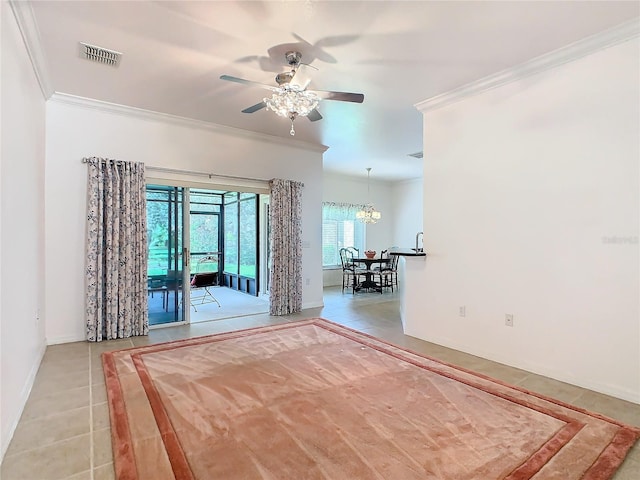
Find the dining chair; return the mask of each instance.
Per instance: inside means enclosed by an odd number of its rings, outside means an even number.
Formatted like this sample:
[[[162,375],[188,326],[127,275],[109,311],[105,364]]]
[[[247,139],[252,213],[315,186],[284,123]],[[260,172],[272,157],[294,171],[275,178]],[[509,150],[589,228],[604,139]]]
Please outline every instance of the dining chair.
[[[351,285],[353,294],[355,294],[356,288],[361,277],[365,276],[365,273],[362,269],[358,268],[354,261],[354,252],[350,248],[341,248],[339,251],[342,268],[342,293],[345,287]]]
[[[353,246],[349,246],[351,247],[345,247],[347,251],[348,250],[352,254],[353,258],[359,258],[360,256],[360,250],[357,248]]]
[[[398,274],[397,270],[398,262],[399,257],[396,255],[392,255],[387,257],[390,258],[389,262],[381,266],[380,270],[378,273],[380,280],[380,285],[384,288],[391,288],[392,293],[394,290],[394,286],[398,288]]]
[[[380,255],[379,258],[382,259],[388,259],[389,257],[388,253],[388,249],[387,249],[380,251]],[[383,269],[386,265],[382,263],[374,267],[373,270],[379,271]]]

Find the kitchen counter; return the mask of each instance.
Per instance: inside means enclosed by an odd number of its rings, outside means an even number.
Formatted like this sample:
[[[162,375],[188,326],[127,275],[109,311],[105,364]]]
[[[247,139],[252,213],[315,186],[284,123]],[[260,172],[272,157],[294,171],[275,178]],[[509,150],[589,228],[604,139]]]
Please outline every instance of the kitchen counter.
[[[415,249],[409,248],[400,248],[396,249],[392,249],[387,253],[390,255],[410,257],[426,257],[427,253],[423,251],[416,252]]]

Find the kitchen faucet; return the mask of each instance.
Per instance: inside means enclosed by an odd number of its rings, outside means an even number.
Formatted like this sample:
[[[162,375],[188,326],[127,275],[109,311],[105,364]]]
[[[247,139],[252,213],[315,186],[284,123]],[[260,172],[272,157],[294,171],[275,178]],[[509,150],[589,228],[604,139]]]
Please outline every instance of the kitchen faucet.
[[[416,253],[423,251],[423,248],[419,248],[419,239],[420,235],[423,235],[423,232],[418,232],[416,235],[415,245],[415,249]]]

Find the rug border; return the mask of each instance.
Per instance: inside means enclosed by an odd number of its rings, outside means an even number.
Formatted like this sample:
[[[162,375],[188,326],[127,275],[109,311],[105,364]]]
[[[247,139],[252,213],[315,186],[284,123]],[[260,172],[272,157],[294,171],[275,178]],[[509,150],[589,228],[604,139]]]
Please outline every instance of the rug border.
[[[523,399],[516,398],[508,392],[501,392],[470,379],[462,378],[454,373],[441,371],[436,368],[409,358],[404,350],[393,351],[392,347],[375,345],[374,339],[360,337],[349,332],[316,323],[302,325],[296,324],[293,329],[303,326],[314,325],[347,340],[377,351],[387,356],[464,385],[476,390],[557,420],[565,424],[556,430],[534,451],[508,474],[504,480],[527,480],[536,473],[584,428],[585,424],[546,407]],[[179,349],[174,345],[160,345],[151,352],[134,352],[129,356],[133,361],[143,388],[145,391],[171,462],[174,468],[188,468],[188,463],[177,440],[177,435],[172,425],[161,396],[152,379],[144,360],[144,356]],[[233,335],[234,331],[220,338],[220,342],[242,338],[254,333]],[[216,339],[210,337],[200,342],[190,342],[185,348],[214,343]],[[266,333],[285,329],[274,330],[270,329]],[[171,454],[176,456],[173,460]],[[185,476],[185,480],[191,477]]]
[[[555,398],[533,391],[527,389],[473,370],[447,362],[413,350],[407,347],[400,346],[381,338],[375,336],[325,319],[320,317],[315,317],[338,327],[346,329],[359,335],[365,336],[390,346],[407,352],[417,356],[481,378],[521,392],[575,411],[616,425],[620,427],[627,428],[637,431],[640,439],[640,427],[636,427],[617,420],[611,417],[576,406]]]
[[[598,480],[610,478],[623,462],[626,455],[640,436],[640,428],[629,425],[605,415],[572,405],[562,401],[489,376],[415,351],[367,333],[345,326],[322,317],[313,317],[306,319],[253,327],[149,345],[138,346],[102,353],[102,359],[107,389],[109,410],[112,427],[112,440],[116,473],[118,480],[137,479],[128,421],[125,413],[123,425],[118,422],[119,414],[125,408],[122,390],[115,365],[115,355],[130,353],[132,360],[136,357],[141,361],[141,355],[176,347],[180,345],[189,346],[208,343],[215,337],[239,338],[253,334],[256,330],[269,331],[276,331],[308,325],[315,325],[342,336],[349,333],[401,351],[506,388],[514,390],[550,403],[608,423],[620,428],[584,474],[582,480]],[[434,369],[426,368],[433,372],[461,382],[490,394],[497,394],[486,389],[479,385],[474,385],[452,375]],[[502,397],[531,409],[532,404],[526,404],[518,399]],[[579,428],[571,436],[572,438],[583,425],[573,420],[569,423],[579,424]],[[526,465],[527,461],[514,469],[513,474]],[[395,356],[395,352],[381,349],[383,353]],[[506,478],[515,479],[530,477],[514,475]],[[403,357],[402,360],[420,366],[409,359]],[[350,340],[358,342],[357,338],[347,335]],[[178,473],[175,465],[171,462],[174,473]],[[536,451],[530,458],[539,455],[541,451]],[[185,473],[178,465],[178,471]],[[553,417],[567,422],[555,415]],[[532,473],[529,468],[526,472]],[[540,411],[539,407],[533,409]],[[540,464],[540,468],[546,463]]]
[[[135,458],[133,454],[131,433],[125,406],[121,383],[116,368],[114,355],[105,355],[103,352],[102,359],[110,421],[111,439],[115,474],[118,480],[134,480],[138,479]]]

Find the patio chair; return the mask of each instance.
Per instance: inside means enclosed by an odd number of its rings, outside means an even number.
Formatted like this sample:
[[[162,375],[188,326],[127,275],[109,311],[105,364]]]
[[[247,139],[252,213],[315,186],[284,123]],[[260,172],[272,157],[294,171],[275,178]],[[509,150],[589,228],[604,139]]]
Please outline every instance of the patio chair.
[[[162,308],[166,311],[168,308],[168,292],[167,287],[165,284],[164,276],[150,276],[148,279],[148,292],[153,300],[154,296],[154,293],[160,293],[162,297]]]
[[[218,256],[209,255],[199,260],[196,268],[196,272],[191,280],[190,304],[197,313],[196,305],[201,305],[211,303],[215,303],[220,307],[222,307],[211,291],[211,288],[219,285],[218,270]]]

